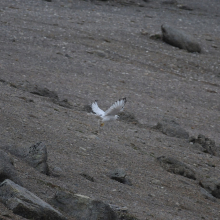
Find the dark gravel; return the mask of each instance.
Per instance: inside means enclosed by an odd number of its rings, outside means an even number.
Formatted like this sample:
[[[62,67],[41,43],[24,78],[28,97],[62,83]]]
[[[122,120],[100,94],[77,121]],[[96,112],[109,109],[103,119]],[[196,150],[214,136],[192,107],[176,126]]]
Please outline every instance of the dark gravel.
[[[182,0],[166,2],[161,0],[137,1],[104,1],[56,0],[49,1],[37,0],[8,0],[0,2],[0,146],[4,150],[6,146],[29,147],[41,141],[47,146],[47,162],[50,172],[58,168],[62,171],[62,175],[45,175],[37,171],[19,157],[13,156],[16,172],[24,187],[45,201],[53,197],[58,190],[78,193],[120,207],[126,207],[130,213],[141,220],[152,219],[179,219],[183,220],[196,219],[220,219],[220,201],[201,191],[200,181],[204,183],[206,178],[219,177],[220,169],[219,157],[201,151],[186,139],[172,137],[152,128],[165,117],[171,118],[191,136],[197,137],[200,133],[214,142],[217,148],[220,143],[220,28],[220,4],[218,0]],[[191,53],[169,45],[158,38],[151,40],[150,36],[158,36],[162,24],[167,24],[192,35],[202,47],[202,53]],[[121,119],[110,126],[103,127],[101,133],[97,134],[98,124],[97,119],[87,114],[88,106],[97,99],[101,108],[106,109],[117,100],[124,97],[128,99]],[[168,172],[160,166],[156,159],[161,156],[173,158],[183,163],[198,175],[198,179],[194,180]],[[118,168],[126,169],[126,176],[133,185],[124,184],[109,178],[106,174]],[[0,203],[0,219],[23,219],[8,210]],[[82,173],[94,178],[94,182],[82,177]]]

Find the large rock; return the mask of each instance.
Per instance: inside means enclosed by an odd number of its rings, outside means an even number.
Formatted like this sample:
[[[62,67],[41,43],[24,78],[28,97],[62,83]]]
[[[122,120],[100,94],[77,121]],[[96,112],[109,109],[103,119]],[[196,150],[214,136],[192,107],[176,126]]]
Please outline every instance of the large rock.
[[[54,197],[54,198],[50,200],[50,204],[51,204],[67,214],[72,217],[74,217],[78,220],[95,220],[99,219],[104,220],[118,220],[117,214],[111,209],[109,205],[102,202],[98,200],[94,200],[86,196],[81,195],[77,194],[73,194],[61,191],[58,191]]]
[[[21,185],[21,181],[18,176],[16,171],[13,165],[13,161],[11,157],[5,152],[1,150],[0,151],[0,182],[2,182],[6,179],[10,179],[17,183]]]
[[[205,189],[212,195],[217,198],[220,199],[220,180],[219,176],[218,178],[214,177],[216,178],[210,178],[203,180],[200,181],[200,185]]]
[[[202,194],[205,199],[208,199],[214,202],[216,202],[217,201],[215,197],[209,192],[205,189],[201,187],[200,189],[200,193]]]
[[[26,189],[16,184],[12,181],[8,179],[6,180],[0,184],[0,201],[16,214],[17,214],[25,218],[31,219],[46,220],[50,220],[54,219],[58,220],[62,220],[66,219],[61,213],[56,210],[50,205],[42,200],[32,193]]]
[[[191,36],[191,35],[184,33],[184,32],[177,29],[166,24],[163,24],[161,27],[163,37],[163,41],[178,48],[187,50],[189,52],[201,52],[201,48],[199,44],[196,40],[196,39]]]
[[[173,158],[169,157],[161,156],[162,157],[158,157],[157,159],[162,167],[169,172],[176,174],[181,175],[188,178],[193,179],[195,180],[196,178],[195,172],[193,170],[183,163]]]
[[[131,185],[132,185],[131,181],[130,180],[126,178],[126,173],[124,169],[122,168],[118,168],[116,169],[111,171],[108,176],[112,179],[124,184]]]
[[[33,145],[29,148],[29,152],[25,159],[31,166],[35,168],[40,172],[48,175],[49,174],[49,170],[47,162],[47,150],[46,145],[41,142],[39,142]]]
[[[19,157],[23,158],[26,162],[37,170],[42,173],[47,174],[49,173],[49,170],[47,162],[47,149],[44,143],[40,142],[37,143],[29,147],[25,147],[9,146],[5,147],[5,150],[9,151],[12,154]]]
[[[190,142],[193,143],[193,144],[198,146],[198,148],[200,148],[203,152],[208,153],[212,155],[218,156],[220,155],[219,151],[220,151],[219,147],[217,147],[214,141],[208,138],[203,135],[199,134],[198,137],[199,138],[192,137],[190,138]]]
[[[121,183],[125,183],[126,174],[125,170],[121,168],[118,168],[116,169],[112,171],[111,171],[109,175],[111,179],[115,180]]]
[[[189,137],[189,135],[187,131],[180,127],[180,126],[175,120],[166,118],[163,118],[161,122],[157,122],[159,123],[153,128],[157,129],[168,136],[173,137],[181,138],[186,139],[190,138]]]

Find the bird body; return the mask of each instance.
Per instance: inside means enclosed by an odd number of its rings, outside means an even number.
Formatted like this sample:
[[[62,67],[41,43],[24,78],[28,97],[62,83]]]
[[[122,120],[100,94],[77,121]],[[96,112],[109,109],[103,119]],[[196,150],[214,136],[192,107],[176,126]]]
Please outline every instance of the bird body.
[[[122,98],[117,101],[108,109],[105,112],[101,109],[99,107],[97,103],[97,101],[93,102],[91,106],[94,113],[101,118],[101,122],[100,126],[103,126],[104,124],[104,122],[117,120],[120,117],[117,114],[122,111],[123,111],[126,101],[126,98]]]

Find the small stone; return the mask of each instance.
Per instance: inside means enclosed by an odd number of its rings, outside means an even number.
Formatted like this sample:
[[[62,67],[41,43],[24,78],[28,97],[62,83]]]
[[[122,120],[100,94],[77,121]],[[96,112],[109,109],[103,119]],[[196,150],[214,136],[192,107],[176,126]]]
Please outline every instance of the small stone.
[[[157,185],[161,184],[161,181],[156,179],[155,179],[151,181],[152,183]]]
[[[107,55],[104,51],[100,50],[94,50],[92,51],[87,51],[88,53],[95,54],[102,58],[105,58]]]
[[[193,9],[190,7],[186,5],[177,5],[178,8],[184,10],[192,11]]]
[[[72,104],[67,100],[69,99],[58,100],[60,99],[54,99],[53,101],[54,103],[66,108],[72,109],[73,108]]]
[[[162,37],[161,33],[155,33],[157,34],[152,34],[150,35],[150,39],[157,40],[161,40],[162,38]]]
[[[148,31],[144,30],[142,30],[141,33],[141,35],[148,35],[149,34]]]
[[[124,169],[122,168],[118,168],[110,172],[109,177],[112,179],[124,184],[131,185],[132,185],[131,181],[130,180],[126,178],[126,174]]]
[[[204,40],[209,41],[213,41],[213,39],[211,38],[207,38]]]
[[[89,175],[85,173],[81,173],[80,175],[86,179],[92,182],[94,182],[94,178]]]
[[[213,44],[211,46],[214,48],[218,48],[218,46]]]
[[[161,2],[162,4],[171,5],[176,5],[177,3],[177,1],[175,0],[165,0]]]
[[[59,177],[63,174],[63,170],[59,167],[55,167],[50,171],[50,175],[54,176],[55,177]]]
[[[119,182],[124,183],[125,181],[126,174],[124,169],[120,168],[119,168],[115,170],[110,173],[110,178]]]

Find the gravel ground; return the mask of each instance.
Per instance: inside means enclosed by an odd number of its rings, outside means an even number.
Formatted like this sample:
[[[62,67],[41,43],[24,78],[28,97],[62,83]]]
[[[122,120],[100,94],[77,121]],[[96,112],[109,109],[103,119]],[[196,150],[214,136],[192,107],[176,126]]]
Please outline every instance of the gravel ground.
[[[208,199],[201,193],[200,180],[209,177],[219,177],[220,167],[219,157],[204,153],[192,147],[188,140],[168,136],[152,128],[166,116],[173,119],[192,136],[202,134],[220,144],[220,36],[220,4],[218,0],[152,1],[105,1],[53,0],[49,2],[41,0],[7,0],[0,3],[0,146],[28,147],[42,140],[47,145],[49,169],[60,168],[63,174],[59,177],[47,176],[36,171],[19,158],[14,157],[14,164],[25,187],[47,202],[59,189],[75,192],[115,205],[128,208],[129,212],[141,220],[152,219],[179,219],[183,220],[196,219],[220,219],[220,209],[219,198],[214,202]],[[158,39],[152,39],[152,35],[161,33],[161,24],[169,24],[192,35],[201,45],[203,53],[191,53],[171,46]],[[127,98],[125,109],[126,117],[109,126],[104,126],[99,134],[97,133],[98,125],[97,119],[89,114],[86,110],[93,101],[98,99],[101,108],[106,109],[122,96]],[[165,171],[155,159],[160,156],[172,157],[186,164],[196,173],[198,179],[194,180]],[[117,168],[125,169],[132,186],[120,183],[109,178],[107,174]],[[0,205],[0,216],[4,219],[23,219]],[[59,96],[54,98],[49,95],[33,93],[33,88],[48,89]],[[94,178],[94,182],[89,181],[79,174],[84,172]],[[136,123],[128,121],[133,115]]]

